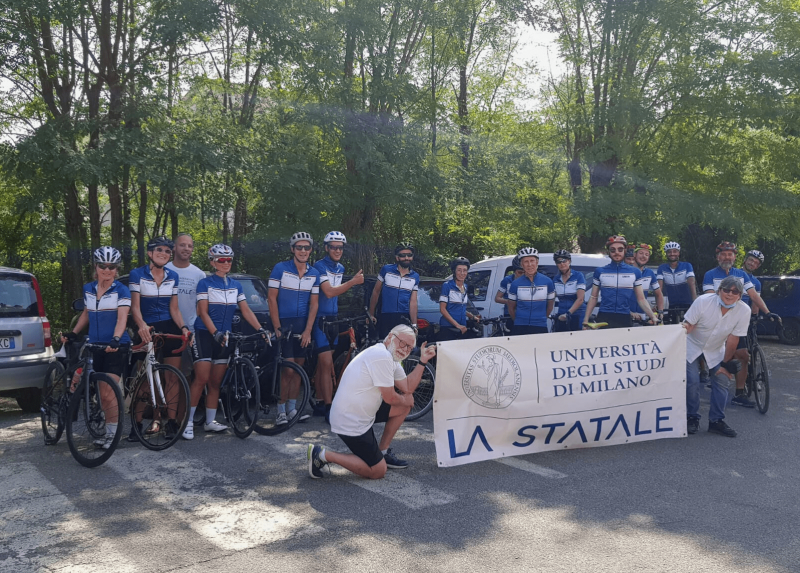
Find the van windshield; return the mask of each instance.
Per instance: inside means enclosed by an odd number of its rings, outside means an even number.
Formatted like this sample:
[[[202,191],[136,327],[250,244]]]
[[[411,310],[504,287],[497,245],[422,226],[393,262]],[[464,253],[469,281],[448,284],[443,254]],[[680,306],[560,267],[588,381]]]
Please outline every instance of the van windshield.
[[[38,309],[36,293],[30,280],[26,277],[20,276],[4,275],[0,277],[0,318],[13,317],[34,317],[38,316]]]

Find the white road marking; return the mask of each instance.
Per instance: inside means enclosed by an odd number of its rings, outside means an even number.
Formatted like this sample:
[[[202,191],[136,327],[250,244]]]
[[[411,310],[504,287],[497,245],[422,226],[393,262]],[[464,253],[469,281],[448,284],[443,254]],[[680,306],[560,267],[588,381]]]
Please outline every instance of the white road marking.
[[[544,477],[552,479],[560,479],[567,478],[569,475],[523,460],[516,457],[508,457],[504,458],[494,459],[493,461],[518,469]]]
[[[24,571],[49,571],[90,573],[107,571],[122,572],[134,572],[138,569],[119,551],[111,541],[97,534],[98,524],[92,523],[42,474],[29,462],[3,464],[0,468],[0,540],[0,572],[17,573]]]
[[[203,460],[191,458],[174,448],[167,452],[155,452],[143,449],[127,448],[116,452],[106,464],[137,487],[151,494],[154,500],[168,511],[174,512],[191,528],[224,550],[240,550],[287,539],[300,534],[319,534],[325,530],[304,515],[290,512],[259,498],[256,492],[237,488],[229,477],[205,468]],[[209,483],[217,484],[217,488],[208,488]]]
[[[329,465],[331,475],[344,478],[348,482],[361,488],[387,497],[412,509],[421,509],[432,506],[443,505],[456,501],[457,497],[438,489],[427,485],[420,481],[400,473],[407,470],[388,470],[386,476],[380,480],[369,480],[356,476],[339,466]],[[347,451],[343,443],[338,438],[326,433],[309,432],[292,442],[283,442],[280,438],[260,436],[255,438],[274,451],[294,458],[302,463],[302,471],[306,471],[307,466],[306,457],[308,443],[310,442],[342,452]]]

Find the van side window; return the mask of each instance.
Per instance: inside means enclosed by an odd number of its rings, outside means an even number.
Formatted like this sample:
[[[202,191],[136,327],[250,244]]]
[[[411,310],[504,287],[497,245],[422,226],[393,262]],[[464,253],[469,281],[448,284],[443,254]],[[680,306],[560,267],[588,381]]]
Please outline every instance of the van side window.
[[[777,280],[763,280],[762,285],[762,291],[761,295],[764,300],[774,300],[786,298],[790,296],[793,290],[795,281]]]
[[[492,272],[491,270],[476,270],[468,273],[467,281],[469,297],[472,301],[485,301],[487,297],[487,293],[489,288],[489,282],[491,278]]]

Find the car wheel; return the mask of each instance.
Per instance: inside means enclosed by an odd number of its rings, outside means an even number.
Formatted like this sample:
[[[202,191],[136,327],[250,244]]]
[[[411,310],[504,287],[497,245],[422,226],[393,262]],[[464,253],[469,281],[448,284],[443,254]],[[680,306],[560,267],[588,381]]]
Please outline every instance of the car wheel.
[[[17,391],[16,400],[20,408],[27,413],[36,413],[40,411],[41,399],[41,388],[25,388]]]
[[[800,321],[792,318],[783,319],[783,326],[778,328],[778,336],[781,342],[788,345],[800,345]]]

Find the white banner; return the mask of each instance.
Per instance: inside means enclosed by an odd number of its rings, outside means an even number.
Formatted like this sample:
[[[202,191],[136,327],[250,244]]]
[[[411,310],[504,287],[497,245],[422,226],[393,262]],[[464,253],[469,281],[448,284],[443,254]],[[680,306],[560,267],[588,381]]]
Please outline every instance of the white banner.
[[[434,404],[434,434],[439,467],[453,466],[490,459],[560,449],[614,445],[648,440],[686,437],[686,396],[685,387],[686,333],[680,325],[546,334],[445,342],[438,344]]]

